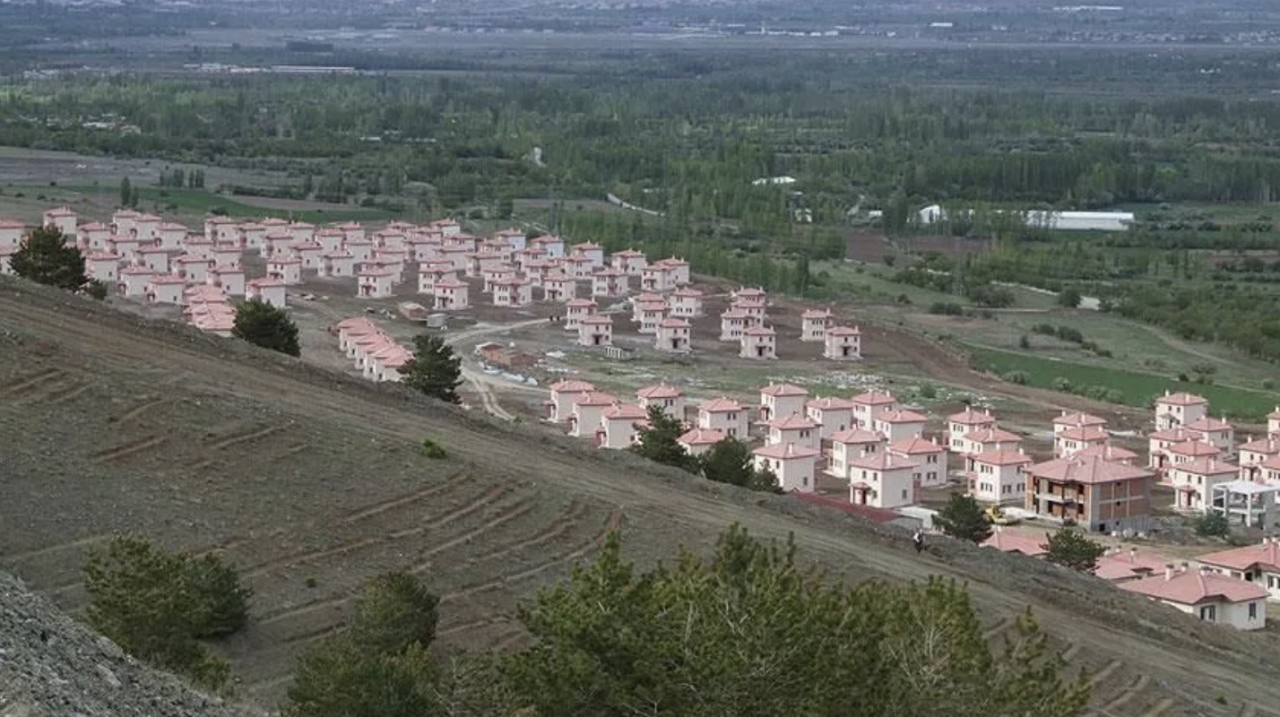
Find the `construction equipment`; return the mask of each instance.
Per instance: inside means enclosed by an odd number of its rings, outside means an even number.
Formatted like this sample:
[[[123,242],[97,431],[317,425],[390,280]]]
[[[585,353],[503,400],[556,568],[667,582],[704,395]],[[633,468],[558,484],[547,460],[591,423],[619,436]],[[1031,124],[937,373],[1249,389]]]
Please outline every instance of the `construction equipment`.
[[[985,515],[988,521],[995,525],[1013,525],[1021,522],[1020,518],[1007,515],[998,505],[992,505],[985,511]]]

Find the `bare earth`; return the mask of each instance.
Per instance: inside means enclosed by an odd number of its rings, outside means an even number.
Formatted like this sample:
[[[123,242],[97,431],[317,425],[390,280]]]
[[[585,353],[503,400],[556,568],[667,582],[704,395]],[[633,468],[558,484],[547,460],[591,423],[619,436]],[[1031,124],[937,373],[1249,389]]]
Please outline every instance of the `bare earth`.
[[[574,561],[592,556],[606,530],[621,528],[629,554],[644,563],[671,556],[679,543],[705,550],[727,525],[738,520],[756,534],[781,537],[794,532],[803,554],[848,580],[919,580],[935,574],[966,580],[996,639],[1028,605],[1075,670],[1088,670],[1096,686],[1093,714],[1118,717],[1280,715],[1279,645],[1272,634],[1250,635],[1220,629],[1052,566],[938,539],[924,557],[911,553],[906,534],[791,500],[715,486],[625,455],[598,453],[534,426],[505,424],[410,395],[398,386],[381,386],[175,325],[147,321],[79,298],[0,277],[0,425],[4,459],[0,479],[0,563],[72,611],[83,605],[78,571],[84,552],[113,531],[136,530],[172,545],[195,550],[224,549],[255,590],[253,625],[220,648],[233,660],[245,697],[272,705],[281,695],[297,651],[340,625],[361,582],[374,573],[400,567],[415,571],[443,596],[441,635],[446,642],[474,648],[514,646],[524,639],[511,614],[539,586],[564,576]],[[423,460],[415,447],[426,436],[447,448],[449,460]]]

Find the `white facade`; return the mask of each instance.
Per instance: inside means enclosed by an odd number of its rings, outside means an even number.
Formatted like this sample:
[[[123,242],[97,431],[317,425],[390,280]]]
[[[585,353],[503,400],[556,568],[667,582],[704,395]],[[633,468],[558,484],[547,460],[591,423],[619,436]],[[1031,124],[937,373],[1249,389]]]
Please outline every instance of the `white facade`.
[[[815,468],[820,454],[817,449],[791,443],[764,446],[753,451],[754,465],[757,471],[769,470],[777,477],[778,485],[782,490],[809,493],[815,490]]]

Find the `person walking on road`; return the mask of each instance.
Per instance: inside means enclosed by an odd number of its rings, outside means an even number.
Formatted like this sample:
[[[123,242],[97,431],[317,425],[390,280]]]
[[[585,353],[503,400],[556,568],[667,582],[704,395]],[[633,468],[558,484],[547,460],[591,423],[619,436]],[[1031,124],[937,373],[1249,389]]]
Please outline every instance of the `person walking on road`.
[[[922,552],[925,546],[924,541],[924,534],[922,529],[917,529],[914,534],[912,540],[915,549],[918,554]]]

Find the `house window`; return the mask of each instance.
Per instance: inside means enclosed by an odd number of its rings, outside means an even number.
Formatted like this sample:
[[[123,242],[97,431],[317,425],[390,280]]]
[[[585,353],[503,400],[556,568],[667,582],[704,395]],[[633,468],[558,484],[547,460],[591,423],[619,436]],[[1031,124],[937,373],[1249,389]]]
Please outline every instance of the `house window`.
[[[802,485],[807,487],[809,484],[809,480],[808,476],[803,476],[802,479]]]
[[[937,473],[932,471],[927,474],[927,478],[932,481],[936,479],[937,475]]]
[[[906,500],[907,498],[908,500],[908,490],[904,489],[902,491],[902,499]],[[1249,606],[1253,609],[1254,605],[1252,602]]]
[[[1212,605],[1200,607],[1199,616],[1201,620],[1212,622],[1216,621],[1216,606]]]
[[[1277,576],[1269,575],[1267,577],[1267,587],[1270,589],[1276,588],[1279,581],[1276,577]]]
[[[1256,620],[1258,616],[1257,602],[1250,602],[1248,605],[1248,620]]]

